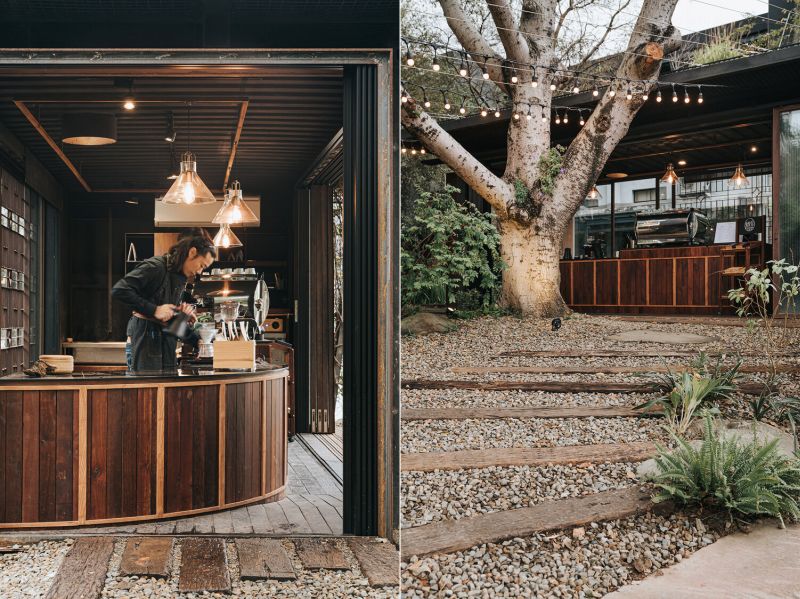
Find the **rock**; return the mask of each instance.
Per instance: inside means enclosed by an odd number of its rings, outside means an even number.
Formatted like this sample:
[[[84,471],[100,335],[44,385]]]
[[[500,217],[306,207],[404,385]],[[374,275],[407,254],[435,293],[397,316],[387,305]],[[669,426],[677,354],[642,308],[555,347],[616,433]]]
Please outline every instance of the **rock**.
[[[632,331],[625,331],[608,336],[606,339],[610,341],[653,343],[678,345],[693,344],[704,344],[719,340],[715,337],[682,332],[674,332],[643,330],[634,330]]]
[[[421,335],[433,333],[447,333],[457,330],[457,325],[448,319],[446,315],[427,312],[419,312],[411,316],[404,318],[401,322],[401,333],[405,335],[409,334],[414,335]]]
[[[578,539],[582,539],[585,535],[585,530],[583,527],[573,528],[572,534],[573,538]]]

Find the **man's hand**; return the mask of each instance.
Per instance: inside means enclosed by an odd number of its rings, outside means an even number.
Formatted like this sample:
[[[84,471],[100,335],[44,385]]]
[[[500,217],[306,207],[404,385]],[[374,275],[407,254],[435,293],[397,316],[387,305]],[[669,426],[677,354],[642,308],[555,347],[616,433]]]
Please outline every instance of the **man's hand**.
[[[154,312],[153,317],[158,320],[163,322],[167,322],[174,316],[175,312],[178,308],[172,304],[164,304],[157,306]]]
[[[189,325],[193,325],[196,321],[195,308],[194,304],[185,303],[181,303],[178,309],[189,316],[189,322],[188,320]]]

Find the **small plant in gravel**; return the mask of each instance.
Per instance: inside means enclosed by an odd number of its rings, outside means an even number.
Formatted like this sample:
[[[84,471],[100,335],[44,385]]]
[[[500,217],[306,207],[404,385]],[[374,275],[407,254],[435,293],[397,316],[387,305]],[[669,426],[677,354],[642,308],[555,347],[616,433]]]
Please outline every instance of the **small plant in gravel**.
[[[713,366],[710,366],[706,355],[702,352],[689,369],[682,371],[669,371],[655,382],[663,394],[636,407],[644,410],[659,409],[663,412],[668,430],[679,435],[685,435],[695,416],[701,408],[706,408],[714,413],[718,413],[717,408],[707,405],[713,402],[728,399],[736,389],[735,382],[739,376],[742,360],[738,359],[734,366],[726,369],[722,366],[720,358]]]
[[[769,364],[768,380],[766,386],[768,390],[774,389],[777,376],[777,354],[788,346],[791,340],[789,333],[789,315],[796,312],[798,297],[800,293],[800,278],[797,265],[790,264],[785,259],[769,261],[764,269],[751,268],[744,275],[744,286],[727,291],[730,303],[737,308],[737,316],[747,317],[751,333],[757,329],[761,331],[761,346]],[[773,304],[783,311],[782,317],[776,317],[773,313]]]
[[[678,448],[671,451],[658,444],[657,471],[651,479],[659,490],[652,500],[657,503],[671,499],[679,503],[726,511],[731,519],[764,516],[777,518],[784,525],[785,520],[800,521],[800,458],[782,456],[777,449],[778,439],[764,445],[755,438],[751,442],[742,443],[734,438],[726,438],[718,431],[711,413],[705,412],[704,417],[704,437],[697,448],[680,436],[672,434]]]
[[[776,396],[771,398],[770,407],[773,413],[774,421],[781,423],[788,423],[791,429],[794,442],[794,449],[797,454],[798,448],[797,423],[800,423],[800,398],[796,397],[782,397]]]

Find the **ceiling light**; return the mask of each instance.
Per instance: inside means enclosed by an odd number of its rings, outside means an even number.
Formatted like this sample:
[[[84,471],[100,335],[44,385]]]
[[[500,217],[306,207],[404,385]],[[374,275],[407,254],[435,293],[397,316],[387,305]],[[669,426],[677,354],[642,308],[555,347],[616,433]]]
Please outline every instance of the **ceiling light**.
[[[229,224],[222,224],[213,239],[214,246],[221,248],[241,247],[243,244],[231,229]]]
[[[740,162],[737,166],[733,175],[729,180],[729,184],[738,189],[739,188],[749,186],[749,181],[746,176],[743,167]]]
[[[136,199],[128,199],[123,201],[127,204],[134,205],[138,205],[139,203],[140,202]]]
[[[664,174],[661,178],[661,181],[666,183],[671,184],[677,183],[678,177],[673,167],[672,163],[669,163]]]
[[[133,98],[126,98],[123,102],[123,108],[126,110],[134,110],[136,106],[135,101]]]
[[[210,203],[217,201],[215,197],[201,179],[197,173],[195,157],[191,152],[185,152],[182,157],[180,166],[181,172],[163,198],[163,202],[169,204],[185,204],[190,205]]]
[[[629,174],[622,172],[613,172],[606,175],[608,178],[615,179],[622,179],[626,178]]]
[[[757,146],[753,145],[752,147],[751,145],[750,151],[754,153],[758,151],[758,150]]]
[[[257,224],[259,219],[246,204],[243,199],[241,185],[239,181],[235,181],[232,185],[227,194],[223,205],[212,220],[214,224],[244,225],[251,224]]]
[[[116,117],[109,113],[67,113],[62,116],[62,142],[77,145],[103,145],[112,144],[117,141],[117,126]]]
[[[686,160],[682,159],[680,160],[678,160],[677,163],[680,166],[684,166],[687,164]]]

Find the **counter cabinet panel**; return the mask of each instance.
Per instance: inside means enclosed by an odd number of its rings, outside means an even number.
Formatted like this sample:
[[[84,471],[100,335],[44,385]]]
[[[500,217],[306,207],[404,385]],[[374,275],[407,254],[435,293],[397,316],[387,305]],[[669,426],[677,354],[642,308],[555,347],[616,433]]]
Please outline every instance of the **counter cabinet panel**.
[[[111,522],[137,522],[220,510],[253,502],[278,500],[284,496],[287,476],[287,370],[217,378],[205,381],[191,378],[172,381],[150,381],[144,378],[125,382],[107,382],[89,379],[55,385],[30,381],[0,383],[0,529],[87,525]]]
[[[78,429],[78,393],[71,391],[4,391],[0,388],[0,522],[16,523],[29,522],[62,522],[74,520],[77,513],[78,479],[76,475],[78,467],[78,446],[76,433]]]

